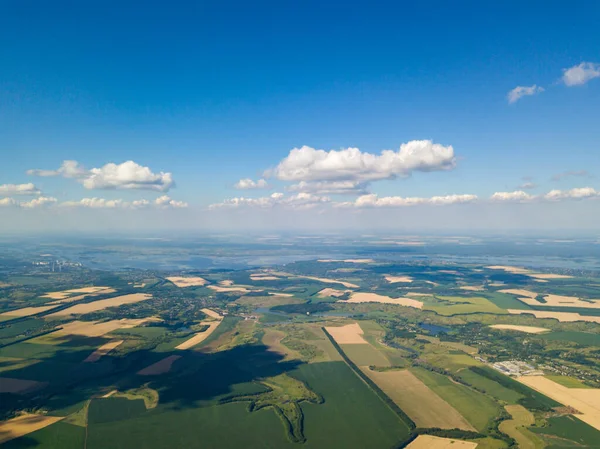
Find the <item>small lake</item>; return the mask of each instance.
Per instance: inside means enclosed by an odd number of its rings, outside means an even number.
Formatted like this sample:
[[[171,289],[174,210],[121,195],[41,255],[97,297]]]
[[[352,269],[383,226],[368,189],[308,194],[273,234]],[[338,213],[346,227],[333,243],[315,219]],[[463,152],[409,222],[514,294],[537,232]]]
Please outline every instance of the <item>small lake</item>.
[[[436,325],[428,323],[419,323],[419,327],[427,331],[434,336],[438,335],[440,333],[449,333],[451,329],[449,328]]]

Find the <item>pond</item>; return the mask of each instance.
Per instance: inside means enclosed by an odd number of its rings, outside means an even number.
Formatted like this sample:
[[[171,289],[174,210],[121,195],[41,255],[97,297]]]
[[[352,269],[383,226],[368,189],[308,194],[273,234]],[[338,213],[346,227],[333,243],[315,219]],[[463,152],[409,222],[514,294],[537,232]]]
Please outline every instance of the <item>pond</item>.
[[[436,325],[428,323],[419,323],[419,327],[423,329],[428,331],[431,335],[435,336],[442,332],[445,333],[449,333],[451,329],[446,327]]]

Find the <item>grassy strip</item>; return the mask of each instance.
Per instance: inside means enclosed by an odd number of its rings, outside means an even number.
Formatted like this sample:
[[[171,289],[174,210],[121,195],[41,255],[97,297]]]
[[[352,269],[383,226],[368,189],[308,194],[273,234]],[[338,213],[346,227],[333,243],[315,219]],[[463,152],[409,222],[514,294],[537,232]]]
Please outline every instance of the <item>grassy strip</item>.
[[[389,406],[407,426],[412,431],[417,428],[415,424],[402,409],[391,400],[368,376],[361,371],[359,367],[354,364],[347,356],[342,349],[323,326],[322,330],[343,359],[358,376],[379,396],[381,400]]]
[[[2,348],[10,346],[15,344],[20,343],[45,335],[55,332],[57,329],[54,328],[35,334],[23,337],[23,338],[7,343],[3,344],[0,344],[0,348]]]

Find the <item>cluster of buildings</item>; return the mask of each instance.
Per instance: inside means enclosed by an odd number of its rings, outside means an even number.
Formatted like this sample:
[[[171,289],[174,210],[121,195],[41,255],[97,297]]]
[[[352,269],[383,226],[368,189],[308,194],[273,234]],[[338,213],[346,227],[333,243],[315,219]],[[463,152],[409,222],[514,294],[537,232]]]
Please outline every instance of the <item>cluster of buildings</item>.
[[[512,376],[537,375],[543,375],[543,372],[537,369],[533,366],[525,362],[513,360],[509,361],[499,362],[492,364],[493,368],[507,375]]]

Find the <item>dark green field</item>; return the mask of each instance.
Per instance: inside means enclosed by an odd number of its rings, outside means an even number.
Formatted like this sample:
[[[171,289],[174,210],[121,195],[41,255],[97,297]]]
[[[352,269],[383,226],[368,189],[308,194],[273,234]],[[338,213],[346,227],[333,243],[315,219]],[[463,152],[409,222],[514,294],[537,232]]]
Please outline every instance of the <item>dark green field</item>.
[[[564,341],[574,342],[581,345],[590,346],[600,346],[600,334],[595,334],[584,332],[556,331],[543,334],[540,334],[540,338],[547,340]]]
[[[588,448],[600,448],[600,432],[587,424],[572,416],[561,416],[559,417],[553,417],[548,419],[548,425],[544,427],[530,427],[530,430],[538,434],[567,439],[582,445]],[[582,446],[575,446],[571,443],[551,438],[552,443],[547,449],[564,449]]]
[[[504,386],[493,380],[476,373],[469,368],[461,370],[457,373],[455,375],[471,386],[490,395],[498,400],[503,401],[509,404],[514,404],[518,403],[519,399],[523,398],[523,395],[515,391]]]
[[[51,449],[84,449],[86,428],[84,427],[57,421],[57,423],[17,439],[6,442],[2,446],[3,449],[24,449],[28,448]]]

